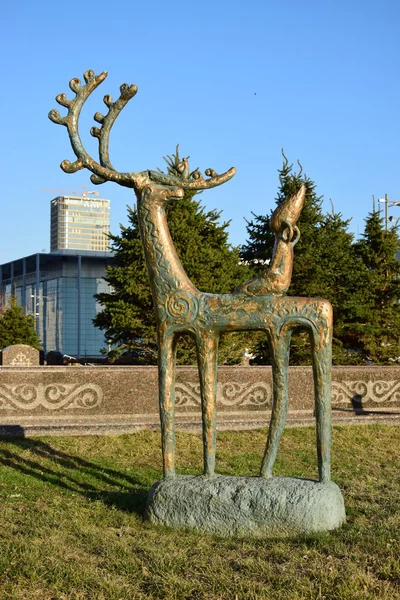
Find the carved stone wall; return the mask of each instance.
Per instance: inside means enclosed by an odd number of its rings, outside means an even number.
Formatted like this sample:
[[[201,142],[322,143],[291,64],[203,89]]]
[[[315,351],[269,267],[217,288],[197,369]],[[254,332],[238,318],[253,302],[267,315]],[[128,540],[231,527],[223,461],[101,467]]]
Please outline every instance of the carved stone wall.
[[[16,428],[28,435],[39,433],[110,433],[126,432],[145,427],[159,426],[157,379],[157,369],[152,367],[51,367],[3,366],[0,370],[0,435]],[[365,422],[370,418],[382,418],[386,415],[400,419],[400,367],[333,367],[332,406],[334,422],[363,414]],[[268,425],[272,404],[272,373],[270,367],[239,366],[220,367],[217,393],[218,425],[219,429],[260,427]],[[176,390],[176,416],[178,427],[199,428],[201,418],[200,391],[196,367],[178,367]],[[313,424],[314,397],[312,367],[291,367],[289,371],[289,422]]]

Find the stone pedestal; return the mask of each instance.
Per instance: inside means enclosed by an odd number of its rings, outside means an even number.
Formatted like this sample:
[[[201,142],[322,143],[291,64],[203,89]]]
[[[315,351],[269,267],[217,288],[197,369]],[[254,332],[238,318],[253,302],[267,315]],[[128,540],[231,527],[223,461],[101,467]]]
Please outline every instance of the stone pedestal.
[[[275,477],[268,479],[256,477],[233,477],[216,475],[212,477],[198,476],[178,476],[165,479],[154,484],[149,493],[146,510],[145,519],[153,523],[176,528],[193,529],[201,533],[214,534],[226,537],[246,537],[289,536],[327,531],[338,528],[345,520],[345,511],[343,497],[337,485],[333,482],[323,483],[311,480],[285,477]]]

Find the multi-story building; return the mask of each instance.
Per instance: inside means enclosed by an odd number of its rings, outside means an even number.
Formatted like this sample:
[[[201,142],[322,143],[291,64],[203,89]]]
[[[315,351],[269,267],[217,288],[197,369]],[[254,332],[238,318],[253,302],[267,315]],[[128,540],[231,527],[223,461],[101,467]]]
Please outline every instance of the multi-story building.
[[[0,302],[4,305],[11,296],[15,296],[26,314],[31,314],[35,317],[36,330],[42,342],[44,353],[53,350],[79,358],[94,358],[101,355],[100,350],[108,345],[103,332],[94,326],[92,320],[101,308],[94,295],[110,290],[104,278],[106,267],[114,262],[112,254],[109,250],[108,236],[110,217],[110,200],[96,198],[88,198],[87,194],[97,194],[97,192],[87,192],[80,196],[59,196],[51,200],[51,253],[38,253],[0,265]]]
[[[81,197],[64,195],[51,199],[51,214],[50,247],[51,252],[56,252],[60,250],[71,250],[104,252],[108,250],[109,242],[107,237],[110,227],[110,200],[98,198],[90,198],[85,195]]]
[[[103,332],[94,326],[92,320],[102,308],[93,295],[110,290],[104,278],[106,266],[113,263],[113,254],[108,252],[61,250],[53,253],[38,253],[0,265],[0,298],[5,303],[12,295],[16,297],[19,304],[24,307],[24,313],[34,315],[37,332],[42,342],[44,353],[53,350],[82,359],[99,357],[101,348],[108,347]]]

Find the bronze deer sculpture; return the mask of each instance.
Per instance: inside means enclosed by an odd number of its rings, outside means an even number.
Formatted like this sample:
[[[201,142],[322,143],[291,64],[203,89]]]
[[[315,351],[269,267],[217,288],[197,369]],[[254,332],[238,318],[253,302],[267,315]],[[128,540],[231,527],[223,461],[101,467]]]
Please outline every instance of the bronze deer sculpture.
[[[95,185],[110,181],[133,189],[136,195],[139,225],[151,287],[157,322],[160,415],[161,421],[164,477],[175,475],[175,436],[174,417],[175,395],[175,355],[177,339],[182,333],[192,335],[196,344],[201,392],[205,475],[213,475],[215,467],[217,358],[219,337],[222,332],[253,330],[263,330],[268,337],[273,361],[273,406],[266,448],[261,467],[261,477],[270,478],[288,409],[288,365],[291,334],[299,326],[306,328],[310,333],[314,378],[319,479],[324,482],[330,480],[330,382],[332,319],[331,305],[327,300],[284,296],[290,284],[293,260],[293,248],[300,235],[296,223],[304,203],[304,188],[277,208],[271,220],[276,239],[273,262],[265,275],[238,286],[232,294],[212,294],[199,291],[188,278],[179,259],[169,232],[165,212],[166,203],[182,197],[185,190],[203,190],[223,184],[235,175],[234,167],[219,176],[213,169],[206,169],[204,178],[197,169],[191,173],[186,158],[180,165],[181,177],[154,171],[118,173],[109,160],[108,143],[111,128],[121,110],[137,91],[137,86],[121,85],[119,98],[114,102],[109,94],[103,98],[108,110],[106,116],[96,112],[94,119],[102,126],[91,128],[91,134],[99,140],[99,163],[91,158],[82,145],[78,130],[80,112],[87,98],[107,76],[106,72],[96,75],[90,70],[84,74],[85,86],[77,79],[71,79],[70,88],[76,94],[74,99],[68,101],[63,93],[56,97],[57,102],[68,109],[68,114],[62,118],[57,110],[50,111],[49,119],[67,127],[72,148],[77,158],[75,162],[63,161],[60,167],[68,174],[85,168],[92,172],[91,180]]]

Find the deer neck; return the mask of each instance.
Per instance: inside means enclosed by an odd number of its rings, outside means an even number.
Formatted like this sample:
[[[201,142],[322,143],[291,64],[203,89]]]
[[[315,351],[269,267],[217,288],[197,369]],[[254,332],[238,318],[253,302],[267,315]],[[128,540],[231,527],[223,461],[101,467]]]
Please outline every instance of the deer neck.
[[[186,274],[177,253],[168,228],[164,205],[142,195],[138,199],[138,214],[139,228],[142,240],[147,268],[151,285],[154,301],[156,306],[173,292],[181,289],[193,294],[199,293]]]

